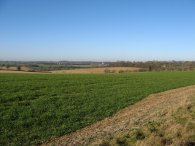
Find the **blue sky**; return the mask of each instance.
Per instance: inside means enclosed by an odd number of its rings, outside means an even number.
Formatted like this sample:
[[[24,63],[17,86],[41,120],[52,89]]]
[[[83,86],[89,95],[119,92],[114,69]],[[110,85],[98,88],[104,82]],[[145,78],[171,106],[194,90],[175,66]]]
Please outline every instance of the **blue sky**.
[[[195,0],[0,0],[0,60],[83,60],[106,61],[129,60],[129,61],[164,60],[195,60]]]

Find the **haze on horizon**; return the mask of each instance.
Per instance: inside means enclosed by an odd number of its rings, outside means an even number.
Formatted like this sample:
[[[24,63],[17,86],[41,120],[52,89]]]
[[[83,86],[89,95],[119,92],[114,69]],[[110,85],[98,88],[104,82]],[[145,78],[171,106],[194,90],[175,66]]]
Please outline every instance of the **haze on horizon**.
[[[0,60],[31,61],[48,61],[71,60],[82,61],[86,60],[97,61],[108,61],[127,60],[132,61],[163,60],[195,60],[195,1],[193,0],[141,0],[84,0],[40,0],[0,0]]]

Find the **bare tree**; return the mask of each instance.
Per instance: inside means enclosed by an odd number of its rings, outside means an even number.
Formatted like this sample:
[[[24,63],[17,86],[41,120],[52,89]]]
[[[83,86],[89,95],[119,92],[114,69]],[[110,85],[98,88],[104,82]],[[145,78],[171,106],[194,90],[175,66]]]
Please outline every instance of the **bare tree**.
[[[17,66],[17,70],[20,71],[21,69],[21,67],[19,66]]]

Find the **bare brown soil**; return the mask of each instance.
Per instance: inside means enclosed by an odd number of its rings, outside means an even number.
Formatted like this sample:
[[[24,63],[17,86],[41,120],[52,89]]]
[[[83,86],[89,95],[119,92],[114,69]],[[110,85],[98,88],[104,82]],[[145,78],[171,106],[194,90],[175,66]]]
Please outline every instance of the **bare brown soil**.
[[[8,68],[4,66],[5,67],[0,67],[0,73],[21,73],[36,74],[45,74],[50,73],[52,72],[44,71],[34,71],[30,68],[25,66],[21,66],[19,71],[18,68],[15,66],[11,66]]]
[[[32,72],[30,68],[26,67],[21,67],[21,70],[19,71],[18,72],[17,67],[10,67],[8,68],[4,67],[0,67],[0,73],[45,73],[62,74],[95,74],[112,73],[124,73],[133,72],[137,72],[141,70],[141,68],[131,67],[112,67],[96,68],[92,68],[78,69],[60,70],[50,71],[46,71],[38,72],[36,71]]]
[[[135,72],[140,70],[140,68],[134,67],[104,67],[100,68],[94,68],[78,69],[62,70],[50,71],[51,73],[55,73],[70,74],[96,74],[111,73],[117,73],[121,72],[119,73],[126,72]]]
[[[8,68],[6,67],[0,67],[0,70],[7,71],[18,71],[17,67],[14,66],[13,68],[12,66]],[[27,67],[23,66],[20,68],[20,71],[30,71],[31,69]]]
[[[30,72],[22,71],[18,71],[8,70],[0,70],[0,73],[32,73]],[[34,73],[34,72],[33,71],[33,73]]]
[[[0,73],[10,73],[23,74],[50,74],[50,72],[36,72],[26,71],[22,71],[8,70],[0,70]]]
[[[24,66],[22,66],[19,71],[17,67],[8,67],[10,68],[4,67],[0,67],[0,73],[39,73],[37,72],[32,72],[30,68]]]
[[[60,146],[69,146],[92,145],[96,145],[105,146],[114,145],[118,146],[122,145],[149,146],[157,145],[162,146],[166,145],[177,146],[186,146],[189,144],[195,144],[195,139],[190,139],[192,134],[195,134],[195,125],[194,121],[195,111],[195,86],[183,87],[185,88],[176,89],[160,93],[151,95],[136,103],[132,105],[121,110],[112,116],[107,118],[103,120],[72,133],[68,135],[63,136],[59,138],[51,139],[47,142],[42,145],[45,146],[51,146],[55,145]]]

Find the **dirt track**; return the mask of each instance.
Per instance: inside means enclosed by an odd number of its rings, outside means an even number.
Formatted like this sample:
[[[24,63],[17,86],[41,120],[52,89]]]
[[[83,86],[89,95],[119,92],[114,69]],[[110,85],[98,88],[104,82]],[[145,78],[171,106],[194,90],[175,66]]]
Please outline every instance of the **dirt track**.
[[[68,146],[91,145],[96,145],[101,144],[102,140],[107,139],[111,137],[115,137],[118,135],[124,134],[129,132],[129,129],[138,125],[140,126],[143,125],[149,121],[157,119],[163,115],[169,116],[170,115],[178,110],[178,108],[182,107],[188,104],[188,98],[195,95],[195,86],[183,87],[185,88],[176,89],[160,93],[151,95],[136,103],[132,105],[121,110],[112,116],[82,129],[68,135],[63,136],[59,138],[49,140],[48,142],[42,145],[64,145]]]

